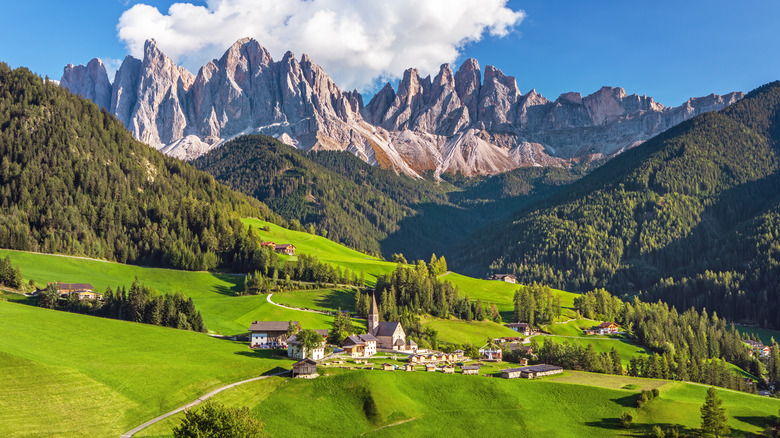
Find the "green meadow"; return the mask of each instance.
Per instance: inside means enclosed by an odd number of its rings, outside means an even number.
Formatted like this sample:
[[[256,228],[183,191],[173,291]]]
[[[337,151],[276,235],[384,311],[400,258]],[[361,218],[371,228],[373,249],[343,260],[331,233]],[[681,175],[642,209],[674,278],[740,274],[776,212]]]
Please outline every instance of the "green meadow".
[[[533,338],[541,346],[546,338],[559,343],[567,342],[585,347],[589,344],[593,344],[595,350],[600,353],[605,352],[610,352],[613,347],[620,355],[624,367],[626,367],[632,356],[649,356],[651,351],[627,339],[598,337],[572,337],[550,336],[536,336]]]
[[[737,329],[740,333],[751,334],[756,334],[765,345],[771,345],[771,340],[773,339],[778,342],[780,342],[780,331],[773,330],[767,329],[750,327],[738,326]]]
[[[156,416],[183,405],[216,388],[226,384],[261,375],[277,367],[289,368],[293,362],[286,358],[275,358],[267,352],[252,352],[246,343],[216,339],[205,334],[44,309],[7,302],[0,302],[0,400],[0,437],[83,436],[116,436]]]
[[[202,314],[206,327],[212,332],[231,335],[245,332],[253,320],[298,320],[307,328],[329,328],[332,324],[332,317],[324,315],[280,308],[267,302],[265,295],[237,297],[233,295],[243,286],[243,277],[229,274],[183,271],[135,266],[82,258],[4,250],[0,250],[0,257],[10,256],[13,263],[20,265],[25,280],[32,279],[39,285],[44,285],[48,282],[90,283],[100,292],[107,287],[130,286],[136,277],[143,283],[156,289],[161,293],[180,292],[192,298],[196,307]]]
[[[303,232],[289,230],[268,222],[247,218],[242,221],[257,231],[261,239],[265,241],[272,241],[278,244],[291,243],[296,246],[297,252],[315,256],[321,261],[348,268],[358,273],[362,271],[369,286],[374,286],[377,276],[390,273],[397,268],[397,264],[385,261],[380,259],[348,248],[322,237]],[[499,281],[491,281],[469,277],[453,272],[449,272],[439,277],[459,287],[462,295],[468,295],[471,300],[481,300],[486,304],[495,304],[502,313],[502,317],[508,321],[514,310],[514,293],[523,286]],[[553,293],[561,296],[565,313],[570,316],[574,314],[572,310],[574,297],[578,294],[554,289]],[[282,256],[293,261],[295,257]],[[262,227],[268,227],[269,231],[264,231]],[[307,306],[313,308],[319,307]]]
[[[355,297],[356,293],[354,289],[320,289],[318,290],[287,291],[273,294],[272,300],[276,303],[294,307],[319,310],[324,311],[336,311],[339,309],[355,313],[356,301]]]
[[[707,387],[683,383],[578,373],[567,381],[563,376],[538,380],[513,380],[435,373],[392,371],[353,371],[333,370],[329,375],[312,380],[294,380],[279,378],[252,383],[218,394],[215,400],[233,406],[247,406],[265,423],[267,432],[274,436],[372,436],[383,437],[436,436],[472,437],[485,430],[500,436],[541,437],[598,437],[648,433],[654,424],[680,425],[691,430],[700,424],[700,409]],[[719,390],[729,417],[729,425],[740,435],[759,432],[767,418],[776,414],[780,406],[780,401],[731,391]],[[180,414],[165,423],[154,426],[137,435],[143,437],[170,437],[171,427],[180,421]],[[659,387],[661,395],[639,411],[634,408],[639,389]],[[624,410],[635,414],[635,425],[629,432],[619,427],[618,418]],[[584,385],[591,376],[596,386]],[[637,385],[633,390],[619,389],[628,385]]]
[[[253,227],[262,241],[271,241],[277,244],[293,244],[296,248],[296,253],[302,253],[312,256],[316,256],[320,261],[344,268],[348,268],[356,273],[363,272],[367,285],[374,286],[378,275],[388,274],[395,270],[397,265],[343,246],[320,236],[314,235],[304,232],[293,231],[268,222],[250,218],[241,219],[245,225]],[[283,259],[296,260],[295,256],[282,256]],[[263,230],[264,227],[268,227],[270,231]]]
[[[599,324],[601,322],[583,318],[581,319],[572,320],[565,323],[550,324],[543,327],[543,330],[553,335],[564,336],[586,336],[589,338],[594,338],[605,337],[600,335],[586,335],[583,331],[584,329],[588,329]]]
[[[429,326],[438,331],[438,336],[440,341],[458,344],[464,344],[469,343],[479,347],[483,346],[487,342],[487,338],[514,337],[519,336],[518,333],[502,325],[489,321],[465,321],[454,319],[443,319],[428,316],[421,319],[423,326]]]

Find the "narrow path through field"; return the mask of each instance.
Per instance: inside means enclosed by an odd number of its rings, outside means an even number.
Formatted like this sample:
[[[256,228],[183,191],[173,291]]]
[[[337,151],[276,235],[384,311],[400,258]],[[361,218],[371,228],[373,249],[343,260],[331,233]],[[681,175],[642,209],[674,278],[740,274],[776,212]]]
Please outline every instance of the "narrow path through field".
[[[550,337],[563,338],[574,338],[579,339],[598,340],[621,341],[625,341],[630,342],[632,341],[624,338],[609,338],[605,337],[587,336],[569,336],[565,335],[543,334],[539,334],[538,336]]]
[[[331,315],[334,313],[323,311],[314,310],[308,309],[303,309],[284,305],[276,303],[271,300],[271,298],[273,295],[272,293],[267,295],[267,302],[268,302],[273,305],[284,308],[292,310],[308,312],[313,313],[317,313],[327,315]]]
[[[120,438],[131,438],[135,434],[148,427],[164,419],[190,408],[198,405],[219,393],[223,391],[243,384],[276,376],[288,373],[288,371],[257,377],[233,383],[219,388],[210,392],[190,403],[153,419],[121,435]]]
[[[362,434],[360,435],[363,436],[367,434],[367,433],[371,433],[384,429],[392,427],[409,422],[413,421],[421,417],[416,417],[410,419],[404,420],[384,426],[378,428]]]

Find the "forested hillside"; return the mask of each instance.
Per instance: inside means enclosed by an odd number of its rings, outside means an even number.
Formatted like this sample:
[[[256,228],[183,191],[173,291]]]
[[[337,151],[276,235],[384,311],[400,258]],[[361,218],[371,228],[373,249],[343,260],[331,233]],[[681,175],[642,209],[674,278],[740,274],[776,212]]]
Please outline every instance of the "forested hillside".
[[[250,269],[257,247],[238,218],[253,215],[282,223],[280,218],[258,201],[228,189],[206,173],[176,159],[165,156],[133,138],[120,122],[89,101],[76,96],[55,84],[47,82],[23,68],[12,70],[5,63],[0,64],[0,247],[13,249],[81,255],[128,263],[199,270],[219,267]]]
[[[254,135],[237,138],[193,162],[195,166],[212,174],[215,178],[233,188],[265,202],[276,212],[291,222],[293,228],[310,230],[356,249],[381,255],[380,241],[398,229],[398,222],[415,213],[410,206],[422,202],[444,202],[443,189],[427,181],[416,181],[408,177],[397,175],[391,170],[372,167],[351,154],[342,152],[323,152],[304,154],[270,137]],[[328,167],[339,170],[331,171]]]
[[[429,259],[432,253],[445,253],[455,244],[486,224],[504,217],[512,211],[579,178],[581,173],[559,168],[523,168],[492,177],[470,179],[455,175],[445,175],[446,180],[438,183],[430,179],[416,180],[388,169],[371,166],[347,152],[324,151],[304,153],[266,136],[244,136],[231,141],[193,162],[197,167],[210,173],[228,186],[260,199],[291,223],[292,228],[311,230],[354,248],[376,254],[405,253],[409,259]]]
[[[780,326],[780,191],[780,81],[761,87],[722,112],[705,114],[682,124],[608,162],[566,190],[536,206],[518,212],[512,221],[492,226],[462,248],[458,257],[447,257],[455,269],[467,266],[474,271],[508,271],[517,274],[520,282],[538,281],[570,290],[586,291],[602,286],[617,294],[641,292],[645,300],[661,299],[680,308],[697,307],[716,311],[729,319],[754,321],[770,326]]]

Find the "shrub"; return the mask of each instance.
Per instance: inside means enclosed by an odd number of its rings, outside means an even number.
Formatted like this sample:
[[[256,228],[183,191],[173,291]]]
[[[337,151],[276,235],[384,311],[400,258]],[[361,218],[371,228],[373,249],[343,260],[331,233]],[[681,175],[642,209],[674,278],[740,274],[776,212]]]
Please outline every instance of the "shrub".
[[[207,402],[199,409],[185,411],[185,417],[180,425],[173,429],[173,437],[178,438],[214,438],[231,437],[254,438],[264,438],[268,436],[263,432],[264,424],[252,415],[248,408],[230,408],[218,403]]]
[[[621,415],[620,419],[620,423],[623,428],[628,429],[631,427],[633,420],[633,415],[629,412],[623,412]]]

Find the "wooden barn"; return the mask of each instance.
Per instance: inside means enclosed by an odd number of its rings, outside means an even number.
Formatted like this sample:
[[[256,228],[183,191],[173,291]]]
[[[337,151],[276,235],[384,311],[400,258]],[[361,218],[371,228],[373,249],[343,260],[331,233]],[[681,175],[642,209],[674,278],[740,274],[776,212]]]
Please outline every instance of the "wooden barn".
[[[318,376],[317,367],[317,363],[311,359],[307,358],[294,363],[292,369],[292,378],[314,378]]]

